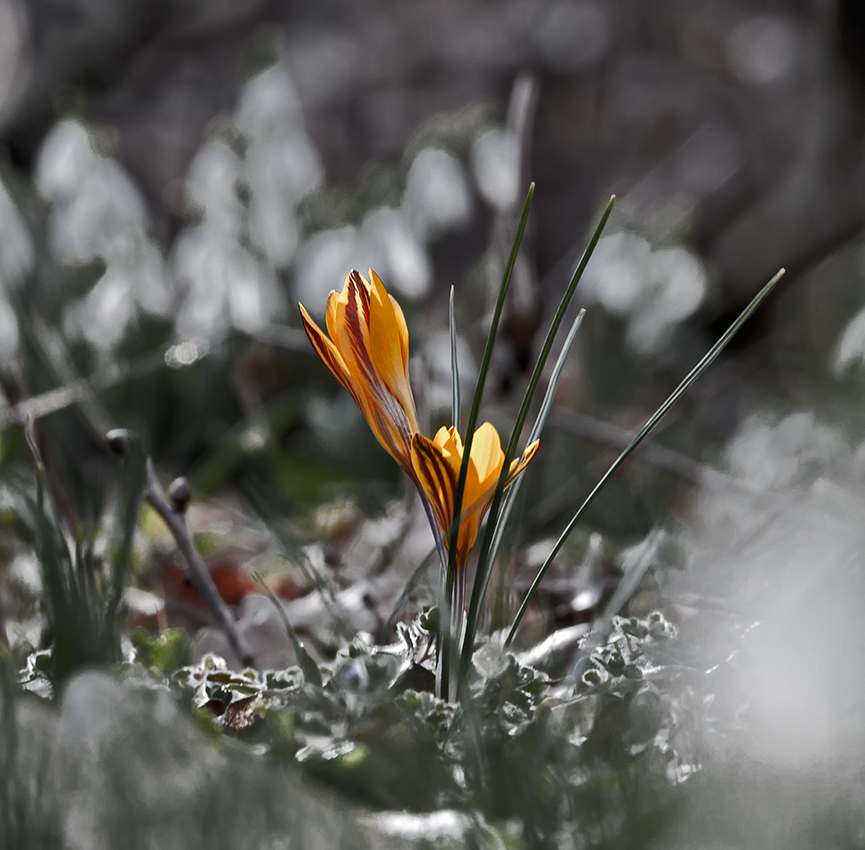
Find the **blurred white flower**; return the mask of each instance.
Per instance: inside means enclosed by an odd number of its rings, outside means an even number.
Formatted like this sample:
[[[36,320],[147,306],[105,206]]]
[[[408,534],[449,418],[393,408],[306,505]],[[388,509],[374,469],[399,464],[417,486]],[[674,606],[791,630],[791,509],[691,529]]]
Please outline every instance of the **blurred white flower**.
[[[89,174],[97,158],[91,144],[89,133],[81,123],[68,118],[57,123],[47,135],[37,155],[34,171],[34,179],[38,190],[45,199],[53,203],[69,200],[77,191]]]
[[[669,330],[675,325],[693,314],[703,302],[707,292],[708,280],[702,264],[695,255],[680,246],[652,252],[646,272],[647,288],[644,292],[640,305],[633,311],[627,334],[627,340],[638,353],[652,353],[660,349]]]
[[[19,341],[19,332],[17,319],[9,303],[4,298],[0,298],[0,363],[7,362],[16,354]]]
[[[296,216],[296,204],[321,183],[323,171],[319,156],[304,132],[301,106],[284,63],[279,63],[252,78],[243,88],[234,123],[246,139],[241,153],[219,137],[208,140],[193,162],[187,180],[187,197],[202,213],[202,221],[182,234],[176,242],[172,260],[173,275],[185,290],[185,299],[178,316],[178,330],[184,334],[220,334],[232,326],[253,334],[283,313],[285,298],[275,270],[287,268],[294,260],[300,241],[300,228]],[[307,272],[300,278],[308,282],[319,258],[314,249],[307,252]],[[336,285],[335,279],[329,282],[329,289]],[[239,189],[246,189],[242,199]]]
[[[119,165],[107,159],[95,162],[76,193],[67,203],[55,206],[49,222],[49,248],[59,262],[71,264],[88,261],[96,257],[103,257],[107,262],[129,251],[131,240],[145,229],[147,221],[146,208],[139,192]]]
[[[848,323],[837,345],[833,356],[832,369],[836,376],[840,376],[853,365],[865,363],[865,309],[861,309]]]
[[[94,347],[103,349],[111,347],[120,341],[127,325],[134,317],[136,310],[136,304],[133,292],[133,284],[129,277],[115,266],[110,266],[86,296],[68,311],[66,319],[66,332],[83,335]]]
[[[320,184],[323,172],[317,152],[304,134],[294,133],[284,137],[273,137],[254,141],[243,164],[243,175],[250,189],[249,222],[251,236],[274,266],[283,268],[289,266],[299,243],[299,227],[295,217],[295,209],[300,200]]]
[[[261,262],[235,241],[221,238],[220,234],[205,227],[198,227],[183,233],[175,243],[172,259],[172,267],[175,278],[185,291],[185,298],[177,317],[177,332],[184,336],[221,334],[232,325],[248,333],[256,333],[284,309],[283,298],[273,270]]]
[[[105,273],[85,297],[69,308],[63,322],[69,332],[81,334],[97,348],[106,349],[118,342],[139,310],[158,315],[168,315],[172,300],[167,285],[162,255],[147,233],[149,219],[145,202],[139,190],[119,164],[98,152],[86,127],[77,120],[60,121],[47,136],[37,156],[35,179],[38,190],[52,206],[48,223],[48,247],[54,259],[63,264],[86,263],[98,258],[106,263]]]
[[[425,241],[433,240],[450,230],[459,228],[467,224],[472,212],[472,200],[464,167],[457,159],[445,151],[437,148],[426,148],[417,155],[409,169],[403,201],[403,210],[414,231]]]
[[[380,208],[370,212],[363,221],[359,236],[361,242],[367,245],[371,258],[380,257],[379,265],[368,265],[361,267],[364,272],[370,267],[376,271],[390,289],[410,299],[418,299],[428,293],[432,279],[431,261],[424,246],[411,229],[401,211],[388,208]]]
[[[750,488],[759,491],[784,489],[800,481],[815,470],[827,469],[838,457],[847,454],[845,442],[834,430],[817,422],[811,412],[799,412],[784,417],[776,422],[768,416],[756,416],[749,419],[726,448],[726,459],[732,471],[744,480]]]
[[[236,122],[241,131],[253,138],[263,138],[278,135],[287,135],[303,129],[303,116],[301,103],[284,62],[278,62],[252,78],[243,86],[235,116]]]
[[[628,318],[627,341],[636,352],[646,354],[659,352],[669,332],[674,326],[694,313],[704,301],[708,290],[708,279],[703,265],[693,253],[679,246],[653,251],[648,241],[633,233],[624,231],[601,238],[581,282],[581,291],[586,301],[599,303],[611,314]]]
[[[600,238],[580,285],[580,291],[587,300],[598,302],[611,314],[619,316],[627,315],[634,307],[645,288],[651,248],[645,239],[627,231],[623,231]]]
[[[242,207],[236,190],[240,173],[240,159],[225,140],[211,137],[200,149],[191,163],[186,179],[186,195],[191,204],[198,208],[203,215],[208,228],[223,234],[228,238],[236,238],[242,221]]]
[[[255,77],[245,85],[235,119],[238,127],[246,136],[248,147],[239,171],[249,188],[249,229],[252,240],[275,268],[286,268],[293,258],[299,243],[300,235],[295,213],[297,204],[320,184],[323,178],[323,168],[317,152],[304,131],[301,106],[284,63],[278,63]]]
[[[423,380],[416,381],[416,385],[425,387],[426,396],[425,400],[430,412],[450,410],[452,405],[452,380],[450,335],[448,331],[440,331],[432,333],[424,349],[422,365],[416,358],[413,362],[413,372],[426,366],[426,374]],[[463,337],[457,335],[457,357],[463,406],[467,405],[473,393],[477,380],[477,367],[468,344]]]
[[[313,316],[323,317],[327,297],[331,291],[341,289],[348,271],[354,268],[365,274],[368,268],[378,269],[383,267],[383,257],[377,256],[368,244],[361,240],[355,227],[348,225],[343,227],[318,233],[305,244],[299,253],[295,267],[294,282],[294,292],[296,297]]]
[[[476,139],[472,147],[470,161],[475,180],[482,197],[491,205],[497,209],[506,209],[516,202],[519,190],[520,163],[518,142],[513,134],[499,128],[495,128],[484,132]]]

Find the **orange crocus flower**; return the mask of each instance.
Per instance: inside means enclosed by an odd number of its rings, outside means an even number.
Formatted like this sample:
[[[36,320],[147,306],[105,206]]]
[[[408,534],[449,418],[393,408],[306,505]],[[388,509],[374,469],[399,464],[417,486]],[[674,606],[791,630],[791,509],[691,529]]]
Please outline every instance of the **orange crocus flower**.
[[[340,293],[332,292],[328,299],[326,317],[328,339],[300,304],[304,328],[319,357],[352,396],[381,445],[394,457],[418,488],[445,567],[459,472],[465,447],[456,428],[441,428],[432,440],[421,434],[408,371],[408,334],[403,312],[372,269],[369,282],[356,271],[350,272]],[[456,557],[460,609],[468,558],[493,497],[505,458],[496,429],[487,421],[476,430],[472,445],[462,505]],[[535,454],[540,443],[536,441],[511,463],[507,484],[514,482]]]
[[[379,442],[397,461],[406,473],[414,480],[411,452],[412,438],[420,429],[408,371],[408,331],[402,310],[374,271],[370,270],[370,282],[354,269],[347,276],[341,293],[331,292],[327,303],[326,324],[330,339],[318,328],[303,306],[299,305],[304,328],[319,357],[352,396]]]
[[[458,597],[454,605],[458,611],[462,609],[464,598],[465,570],[470,552],[476,542],[482,521],[492,501],[505,459],[497,430],[487,421],[474,432],[463,496],[456,559]],[[446,549],[448,545],[453,518],[458,480],[464,452],[463,443],[456,427],[440,428],[432,440],[419,433],[412,439],[412,462],[419,488],[430,504],[435,521],[433,533]],[[527,447],[522,456],[512,460],[505,486],[510,486],[523,471],[535,455],[540,443],[537,439]]]

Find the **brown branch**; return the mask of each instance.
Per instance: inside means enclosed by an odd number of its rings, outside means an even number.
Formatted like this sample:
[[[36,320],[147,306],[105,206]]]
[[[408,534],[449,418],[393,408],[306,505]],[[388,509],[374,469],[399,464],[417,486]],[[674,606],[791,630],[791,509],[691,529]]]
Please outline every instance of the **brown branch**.
[[[254,655],[242,635],[238,631],[229,608],[220,595],[205,563],[195,548],[186,517],[182,512],[173,508],[166,498],[151,461],[148,457],[146,461],[147,481],[145,497],[147,501],[163,520],[169,529],[188,567],[193,585],[207,604],[236,654],[245,666],[255,667]]]

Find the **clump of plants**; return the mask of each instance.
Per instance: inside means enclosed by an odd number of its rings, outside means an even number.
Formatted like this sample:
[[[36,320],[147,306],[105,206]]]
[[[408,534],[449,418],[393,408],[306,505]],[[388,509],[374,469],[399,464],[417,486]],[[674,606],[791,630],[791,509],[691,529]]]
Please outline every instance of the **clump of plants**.
[[[306,846],[411,841],[411,829],[431,839],[445,822],[448,839],[472,847],[618,846],[650,832],[671,793],[701,766],[692,717],[701,709],[688,682],[699,662],[661,611],[623,616],[631,597],[666,544],[659,530],[622,556],[619,586],[594,606],[588,622],[549,632],[539,644],[520,647],[518,631],[542,581],[586,511],[613,475],[706,369],[778,282],[781,272],[769,282],[629,442],[563,527],[505,629],[489,629],[487,597],[527,466],[544,453],[544,427],[584,311],[575,317],[550,373],[546,369],[576,289],[613,207],[610,199],[554,315],[505,444],[489,421],[478,425],[495,342],[535,187],[527,195],[495,305],[469,416],[462,416],[453,289],[450,302],[452,422],[429,437],[422,432],[409,378],[409,337],[402,310],[376,274],[351,273],[327,303],[325,334],[301,306],[304,327],[316,353],[356,402],[373,433],[414,484],[429,522],[440,567],[437,604],[402,619],[403,592],[380,634],[338,632],[331,652],[309,648],[279,599],[263,585],[292,645],[296,664],[283,669],[261,669],[214,584],[186,519],[191,491],[181,479],[164,492],[138,437],[115,428],[105,436],[105,449],[119,456],[114,484],[106,489],[104,503],[120,506],[111,522],[102,514],[89,524],[70,525],[47,486],[35,423],[26,426],[37,471],[35,486],[22,482],[10,510],[39,560],[44,628],[40,650],[24,656],[4,650],[0,721],[0,846],[63,846],[74,811],[67,771],[98,770],[117,779],[100,786],[107,795],[90,828],[95,847],[124,834],[160,839],[150,817],[170,800],[156,789],[143,816],[136,783],[126,782],[127,772],[155,778],[159,764],[140,758],[160,735],[173,742],[169,770],[190,772],[196,792],[183,798],[196,823],[207,824],[196,837],[177,826],[188,846]],[[183,557],[184,569],[246,669],[234,670],[214,654],[193,662],[193,646],[184,630],[125,631],[124,592],[131,581],[134,544],[143,499],[167,526]],[[110,758],[110,735],[122,736],[124,722],[136,729],[126,763]],[[93,742],[89,756],[64,757],[69,734]],[[318,588],[327,616],[340,617],[336,595],[325,586]],[[325,823],[335,810],[341,816],[316,838],[305,824]],[[407,825],[384,815],[396,810],[416,818]],[[548,373],[544,397],[536,405],[535,394]],[[232,810],[230,788],[243,788]]]

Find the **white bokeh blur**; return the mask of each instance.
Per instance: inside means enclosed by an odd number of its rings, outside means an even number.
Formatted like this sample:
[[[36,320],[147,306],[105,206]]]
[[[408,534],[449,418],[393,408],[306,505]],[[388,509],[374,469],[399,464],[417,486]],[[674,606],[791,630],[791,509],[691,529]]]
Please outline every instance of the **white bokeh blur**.
[[[77,119],[63,119],[51,130],[39,150],[35,170],[35,183],[40,194],[51,206],[48,223],[48,251],[58,264],[74,266],[100,259],[106,264],[104,272],[87,295],[72,304],[65,317],[67,333],[83,335],[96,349],[107,351],[121,339],[127,327],[140,311],[161,316],[169,315],[172,302],[161,252],[148,233],[150,224],[146,205],[140,191],[118,163],[100,151],[89,129]]]

